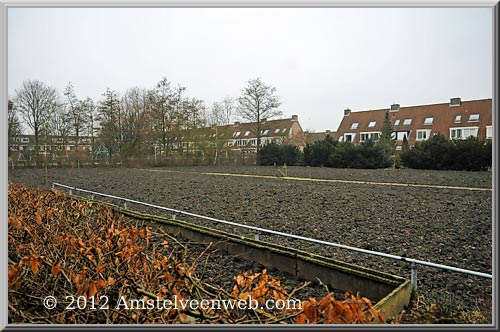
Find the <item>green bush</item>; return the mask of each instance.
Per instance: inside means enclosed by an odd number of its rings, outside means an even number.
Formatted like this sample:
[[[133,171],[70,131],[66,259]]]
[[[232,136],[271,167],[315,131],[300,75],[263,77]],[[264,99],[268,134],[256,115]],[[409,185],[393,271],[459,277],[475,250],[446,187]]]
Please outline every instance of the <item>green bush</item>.
[[[259,151],[258,159],[258,164],[263,166],[282,165],[287,164],[285,165],[293,166],[299,164],[302,160],[302,152],[294,145],[283,145],[274,143],[270,143],[262,147]]]
[[[474,137],[470,137],[464,140],[447,140],[442,134],[436,134],[427,141],[417,142],[411,150],[401,154],[401,161],[402,165],[409,168],[420,169],[453,170],[461,170],[474,171],[487,170],[492,164],[492,156],[491,143],[487,143]]]
[[[391,166],[391,159],[386,155],[384,147],[381,146],[370,140],[356,146],[350,142],[340,143],[336,146],[334,151],[329,158],[331,167],[342,168],[361,168],[366,169],[385,168]]]
[[[329,159],[335,148],[338,143],[328,134],[324,139],[314,142],[310,144],[308,143],[304,149],[304,164],[311,166],[330,166]]]
[[[381,145],[372,141],[367,141],[357,145],[350,142],[345,142],[341,143],[334,141],[329,135],[324,139],[307,145],[304,151],[304,161],[307,166],[322,166],[340,168],[383,168],[391,166],[392,162],[385,148]]]

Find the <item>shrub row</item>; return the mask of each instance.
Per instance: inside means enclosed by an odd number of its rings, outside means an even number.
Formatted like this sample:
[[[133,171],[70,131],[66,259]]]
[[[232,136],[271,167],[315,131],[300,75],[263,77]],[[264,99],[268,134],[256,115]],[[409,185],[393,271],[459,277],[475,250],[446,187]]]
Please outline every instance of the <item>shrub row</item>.
[[[285,164],[289,166],[300,165],[302,161],[303,155],[296,145],[283,145],[274,143],[270,143],[262,147],[259,152],[257,160],[257,163],[262,166],[283,165]]]
[[[401,161],[402,165],[409,168],[420,169],[451,170],[456,170],[477,171],[486,170],[492,166],[492,144],[474,137],[470,137],[464,140],[447,140],[442,134],[438,134],[426,141],[417,142],[413,148],[401,154]]]
[[[390,142],[385,144],[379,142],[367,141],[357,145],[350,142],[338,142],[328,135],[324,139],[306,145],[303,154],[296,146],[290,145],[268,144],[259,151],[258,164],[267,166],[274,165],[304,165],[316,167],[355,168],[372,169],[376,168],[399,167],[400,163],[405,167],[417,169],[452,170],[458,170],[477,171],[486,170],[492,166],[492,144],[473,137],[463,140],[448,140],[442,134],[437,134],[428,140],[416,143],[414,147],[410,149],[408,142],[404,141],[402,154],[393,156],[393,148],[388,147]]]
[[[306,145],[304,152],[304,164],[310,166],[320,166],[342,168],[383,168],[391,166],[390,156],[382,146],[372,141],[367,141],[357,145],[347,142],[339,143],[328,135],[325,139]]]

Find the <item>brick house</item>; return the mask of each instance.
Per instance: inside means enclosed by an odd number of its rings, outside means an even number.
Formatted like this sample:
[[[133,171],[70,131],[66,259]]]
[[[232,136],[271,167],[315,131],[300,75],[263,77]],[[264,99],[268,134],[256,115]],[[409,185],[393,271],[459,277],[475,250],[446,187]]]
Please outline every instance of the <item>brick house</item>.
[[[256,153],[257,147],[257,140],[256,123],[246,123],[234,122],[233,124],[195,129],[185,130],[175,134],[173,148],[178,150],[182,144],[182,151],[198,151],[202,146],[219,144],[224,146],[224,150],[248,153]],[[260,132],[261,146],[271,143],[296,145],[302,151],[306,142],[305,135],[299,122],[296,114],[290,118],[284,119],[271,120],[261,119]]]
[[[397,141],[396,149],[401,150],[402,140],[406,137],[411,146],[417,142],[426,140],[436,133],[440,133],[449,139],[464,139],[470,136],[486,139],[492,139],[493,135],[492,118],[492,99],[463,101],[459,98],[453,98],[447,103],[402,107],[398,104],[394,104],[389,108],[383,109],[351,112],[350,108],[343,111],[344,115],[336,134],[337,139],[342,142],[348,141],[357,144],[369,139],[378,140],[386,114],[388,111],[393,130],[393,136]]]
[[[336,133],[335,131],[327,130],[323,132],[305,132],[306,143],[309,144],[313,143],[317,141],[323,140],[326,136],[331,136],[334,140],[338,139],[336,137]]]
[[[10,159],[16,161],[32,161],[36,155],[41,156],[46,156],[51,160],[62,160],[67,159],[70,155],[75,153],[76,149],[76,138],[73,136],[61,137],[63,136],[49,136],[47,142],[45,142],[45,136],[39,136],[38,152],[35,154],[35,136],[31,135],[21,134],[11,138],[10,147],[11,154]],[[88,136],[80,136],[78,142],[79,154],[90,154],[92,151],[92,137]]]

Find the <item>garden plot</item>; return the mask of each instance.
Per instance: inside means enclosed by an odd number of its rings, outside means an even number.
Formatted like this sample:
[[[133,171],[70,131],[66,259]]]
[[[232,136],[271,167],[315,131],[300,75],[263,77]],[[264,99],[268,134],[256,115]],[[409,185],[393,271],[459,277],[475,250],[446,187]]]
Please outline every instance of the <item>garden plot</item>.
[[[49,169],[49,180],[66,184],[241,223],[343,244],[484,272],[491,273],[492,213],[492,192],[439,188],[386,186],[351,183],[330,183],[286,180],[280,179],[205,175],[196,172],[228,172],[228,169],[196,169],[182,168],[180,172],[162,172],[134,169],[102,169]],[[480,310],[486,312],[491,310],[491,280],[419,266],[419,291],[427,300],[446,308],[450,314],[465,310]],[[333,170],[329,169],[289,168],[288,174],[294,176],[387,182],[432,184],[491,188],[491,173],[404,171]],[[404,263],[307,243],[260,234],[260,240],[292,246],[322,255],[387,272],[409,277],[409,266]],[[27,183],[32,186],[44,186],[44,170],[10,170],[9,178]],[[234,173],[255,173],[251,167],[233,169]],[[231,232],[241,232],[240,229],[225,226],[209,225]],[[273,168],[255,168],[255,170],[272,174]],[[159,213],[146,208],[145,212]]]

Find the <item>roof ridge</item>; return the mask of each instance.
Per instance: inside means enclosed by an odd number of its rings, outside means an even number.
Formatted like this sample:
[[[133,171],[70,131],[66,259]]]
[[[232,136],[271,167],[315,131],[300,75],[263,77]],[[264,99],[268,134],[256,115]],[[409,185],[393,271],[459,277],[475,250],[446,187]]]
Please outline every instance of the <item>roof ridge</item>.
[[[419,105],[400,106],[400,110],[404,108],[426,107],[430,106],[443,105],[448,105],[449,103],[450,102],[446,102],[442,103],[435,103]],[[381,111],[389,111],[390,107],[387,108],[377,109],[360,110],[352,111],[354,113],[368,112]],[[483,101],[492,100],[492,98],[482,98],[482,99],[462,100],[461,103],[476,102]]]

